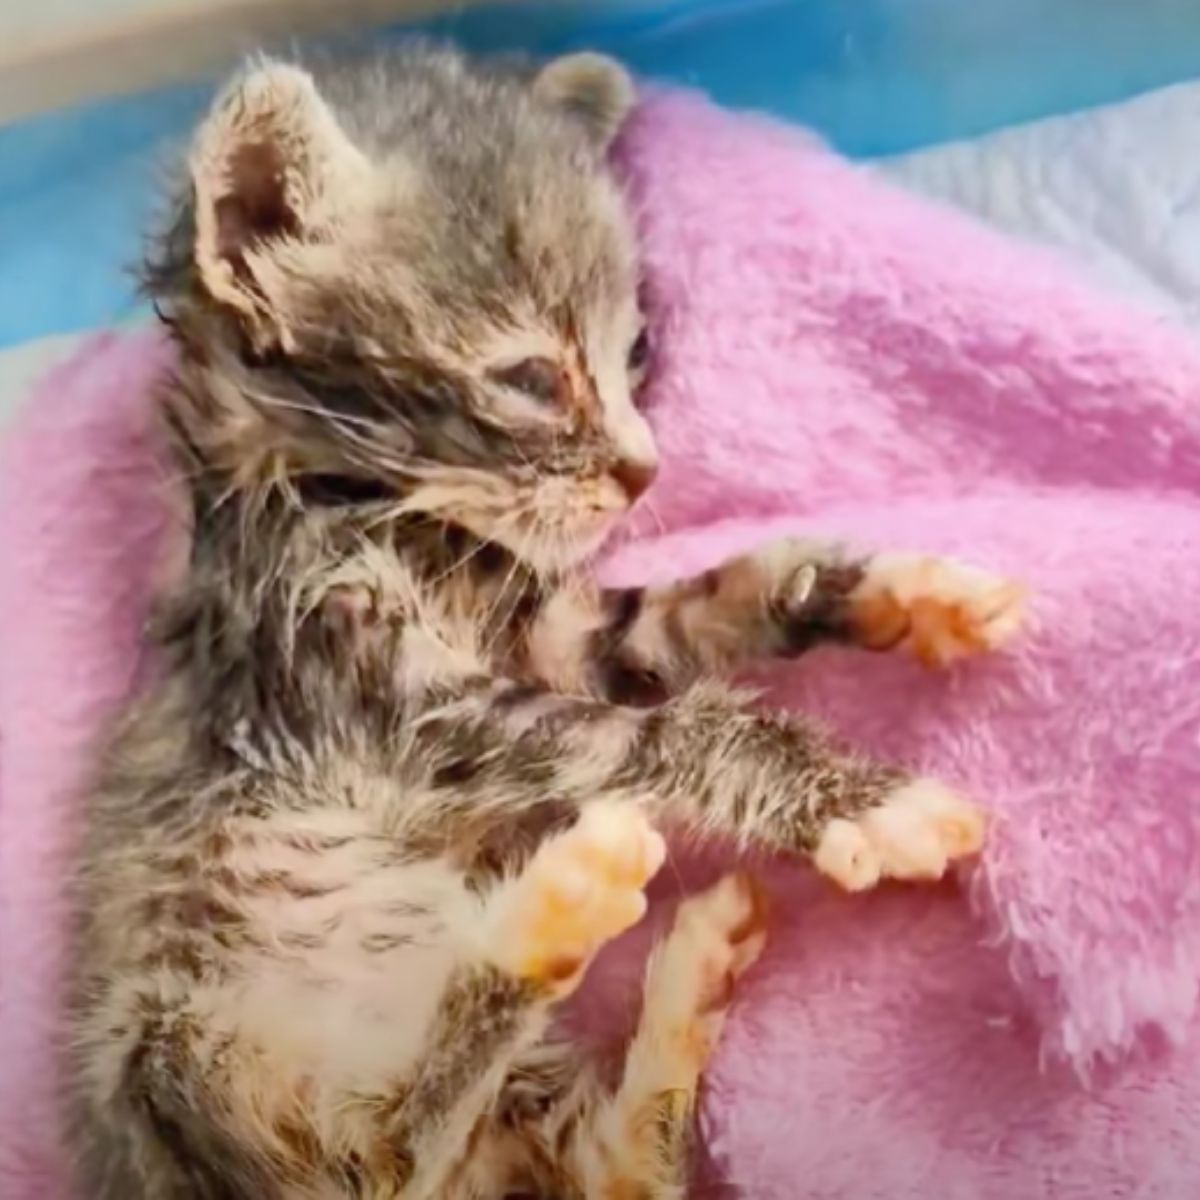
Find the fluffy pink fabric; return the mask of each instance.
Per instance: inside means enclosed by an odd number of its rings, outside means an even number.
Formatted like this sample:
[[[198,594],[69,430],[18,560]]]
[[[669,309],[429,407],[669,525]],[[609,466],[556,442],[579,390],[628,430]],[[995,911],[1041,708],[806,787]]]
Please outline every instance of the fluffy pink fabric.
[[[771,677],[776,701],[821,713],[857,743],[960,782],[998,813],[986,858],[966,884],[845,899],[791,864],[767,868],[778,901],[771,948],[745,986],[711,1076],[705,1120],[715,1161],[705,1191],[769,1198],[1054,1200],[1133,1196],[1180,1200],[1200,1189],[1200,1048],[1196,1012],[1200,959],[1200,895],[1194,861],[1200,828],[1200,625],[1191,602],[1200,590],[1200,356],[1184,336],[1076,287],[1054,262],[887,188],[788,129],[716,111],[688,96],[652,99],[626,137],[622,156],[640,203],[660,360],[648,401],[666,464],[637,536],[606,564],[610,577],[633,581],[695,569],[787,528],[844,535],[868,545],[949,551],[1021,576],[1035,588],[1037,629],[1010,654],[933,678],[901,660],[825,650]],[[0,468],[0,938],[0,1196],[22,1200],[59,1195],[51,1045],[62,961],[63,888],[86,741],[131,682],[161,515],[153,498],[154,452],[145,435],[146,385],[163,361],[153,337],[103,341],[44,385]],[[631,1004],[635,956],[617,954],[590,982],[588,1015]],[[716,866],[689,860],[679,871],[692,883]]]
[[[64,944],[66,896],[79,781],[86,768],[89,742],[133,682],[139,659],[139,636],[163,519],[155,491],[159,468],[149,432],[148,384],[169,354],[155,337],[98,339],[45,380],[0,452],[0,821],[0,1196],[7,1200],[55,1200],[62,1195],[54,1057]]]

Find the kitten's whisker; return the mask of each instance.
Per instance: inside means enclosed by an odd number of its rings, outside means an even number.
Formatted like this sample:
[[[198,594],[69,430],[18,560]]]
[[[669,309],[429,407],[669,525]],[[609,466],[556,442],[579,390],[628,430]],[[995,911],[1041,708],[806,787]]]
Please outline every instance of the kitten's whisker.
[[[378,433],[387,430],[379,422],[345,413],[332,411],[315,404],[306,404],[281,398],[265,392],[248,390],[247,394],[266,407],[298,412],[336,425],[359,426]]]
[[[432,579],[431,586],[435,586],[472,561],[489,545],[489,541],[478,537],[473,548]],[[520,513],[505,513],[495,520],[496,529],[502,529],[512,524],[518,517]]]
[[[515,521],[532,516],[534,520],[524,539],[523,552],[514,553],[512,565],[499,590],[495,601],[489,608],[481,626],[485,629],[495,621],[494,632],[485,645],[485,653],[490,655],[504,632],[522,597],[524,580],[519,576],[529,570],[529,563],[539,561],[538,557],[529,551],[536,549],[536,539],[539,527],[536,501],[526,499],[508,515],[508,520]],[[501,620],[495,620],[507,596],[507,591],[515,577],[519,585]]]
[[[495,601],[489,608],[481,628],[486,631],[494,623],[493,630],[484,645],[484,655],[490,657],[503,634],[508,621],[520,597],[520,589],[518,588],[516,601],[506,610],[504,620],[496,621],[501,606],[504,602],[508,588],[524,567],[521,559],[514,555],[509,569],[500,587]]]

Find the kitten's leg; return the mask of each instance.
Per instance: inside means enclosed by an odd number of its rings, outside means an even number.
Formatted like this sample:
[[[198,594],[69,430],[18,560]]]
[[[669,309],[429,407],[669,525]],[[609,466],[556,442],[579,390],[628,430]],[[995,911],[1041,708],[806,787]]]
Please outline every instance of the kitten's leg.
[[[602,596],[609,625],[595,640],[608,671],[615,700],[639,684],[639,671],[676,688],[704,674],[723,673],[754,658],[795,655],[822,641],[846,642],[872,649],[902,649],[934,667],[1001,645],[1018,628],[1022,615],[1023,589],[987,572],[943,558],[889,553],[855,559],[831,543],[786,539],[730,561],[694,579],[657,589],[627,589]]]
[[[986,825],[981,811],[941,783],[844,753],[813,727],[793,718],[749,710],[723,689],[710,685],[696,688],[645,715],[641,737],[632,743],[626,768],[629,782],[641,777],[663,812],[700,830],[780,850],[808,853],[817,868],[849,891],[872,887],[882,879],[936,880],[954,860],[974,855],[981,848]]]
[[[589,1076],[567,1090],[543,1117],[529,1125],[526,1136],[536,1145],[529,1161],[549,1165],[548,1178],[536,1179],[539,1194],[591,1197],[641,1196],[664,1200],[685,1196],[697,1088],[702,1072],[719,1037],[737,978],[757,959],[765,940],[765,903],[761,892],[750,876],[731,875],[680,905],[672,931],[652,955],[646,974],[641,1018],[627,1052],[621,1079],[615,1089],[605,1088]]]
[[[641,1019],[627,1054],[622,1079],[614,1094],[600,1106],[581,1133],[574,1157],[584,1195],[642,1195],[667,1198],[685,1196],[699,1080],[720,1036],[737,979],[757,960],[765,941],[766,910],[763,894],[749,875],[731,875],[681,905],[672,931],[654,954],[647,969]]]
[[[849,889],[869,888],[881,878],[928,879],[940,877],[952,860],[975,853],[981,845],[984,825],[981,813],[942,785],[847,755],[802,720],[748,709],[742,698],[717,685],[697,686],[652,710],[614,706],[517,684],[504,684],[477,691],[421,722],[421,742],[408,757],[426,764],[437,799],[430,809],[443,824],[451,811],[475,820],[512,820],[534,782],[539,793],[576,807],[594,798],[646,798],[657,814],[692,828],[780,851],[810,855],[821,870]],[[452,755],[458,742],[473,746],[472,761],[466,765]]]
[[[635,805],[597,803],[584,808],[575,826],[544,841],[520,875],[498,886],[488,898],[477,935],[485,976],[473,989],[442,1004],[423,1064],[407,1083],[404,1096],[390,1120],[389,1139],[403,1143],[417,1169],[409,1188],[413,1196],[438,1195],[458,1167],[476,1125],[490,1106],[515,1058],[542,1034],[549,1006],[573,991],[598,948],[639,920],[647,909],[643,888],[665,859],[664,843]]]
[[[133,1147],[139,1187],[95,1187],[96,1196],[118,1200],[134,1194],[157,1200],[183,1194],[210,1197],[288,1196],[289,1200],[318,1200],[341,1195],[382,1195],[418,1200],[446,1195],[445,1185],[470,1147],[472,1131],[492,1103],[512,1059],[542,1036],[547,1008],[559,994],[561,981],[518,976],[486,962],[458,968],[447,980],[417,1062],[381,1063],[365,1078],[337,1074],[342,1064],[332,1058],[328,1075],[316,1075],[304,1050],[222,1025],[223,1010],[206,1005],[203,998],[180,1001],[130,1053],[115,1106],[128,1103],[133,1112],[112,1121],[115,1134]],[[278,1020],[286,1030],[286,1012]]]

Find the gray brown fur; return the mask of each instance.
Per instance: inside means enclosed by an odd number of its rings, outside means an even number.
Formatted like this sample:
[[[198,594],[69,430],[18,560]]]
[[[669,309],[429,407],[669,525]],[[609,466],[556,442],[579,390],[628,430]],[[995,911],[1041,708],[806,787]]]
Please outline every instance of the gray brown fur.
[[[181,353],[161,404],[187,494],[189,549],[160,601],[152,630],[165,670],[112,736],[92,798],[81,872],[71,1074],[81,1187],[102,1200],[265,1200],[288,1197],[675,1196],[682,1194],[691,1086],[652,1095],[638,1127],[656,1146],[628,1175],[598,1116],[621,1099],[542,1037],[556,988],[509,972],[453,938],[543,839],[596,799],[636,801],[670,822],[791,853],[810,853],[828,821],[876,805],[904,776],[839,752],[804,722],[754,711],[710,676],[747,660],[850,634],[846,603],[860,572],[821,548],[795,554],[783,578],[755,557],[670,589],[603,594],[576,565],[654,468],[625,359],[640,332],[634,240],[604,153],[632,98],[625,74],[599,59],[563,61],[549,75],[476,67],[451,52],[424,48],[316,73],[318,93],[287,69],[263,63],[223,95],[197,141],[187,199],[150,279]],[[446,981],[431,1006],[407,1008],[405,984],[429,975]]]

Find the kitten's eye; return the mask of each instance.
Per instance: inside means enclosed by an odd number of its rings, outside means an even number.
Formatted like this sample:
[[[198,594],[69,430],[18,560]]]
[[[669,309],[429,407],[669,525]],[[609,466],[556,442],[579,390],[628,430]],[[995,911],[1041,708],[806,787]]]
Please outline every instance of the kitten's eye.
[[[650,353],[650,341],[647,329],[643,327],[632,344],[628,354],[628,366],[631,371],[639,371],[645,368],[649,361]]]
[[[533,357],[521,361],[509,367],[493,372],[493,378],[504,386],[514,389],[543,404],[564,406],[568,398],[568,383],[564,373],[557,363],[547,358]]]

